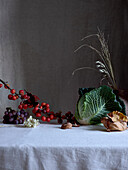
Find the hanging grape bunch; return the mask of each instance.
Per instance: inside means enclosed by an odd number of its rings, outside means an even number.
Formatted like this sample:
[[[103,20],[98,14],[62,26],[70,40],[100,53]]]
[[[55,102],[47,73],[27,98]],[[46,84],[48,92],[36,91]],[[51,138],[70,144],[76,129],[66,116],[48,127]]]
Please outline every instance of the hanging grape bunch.
[[[29,92],[25,90],[19,90],[19,93],[16,93],[15,89],[11,89],[9,84],[0,79],[0,82],[2,82],[2,84],[0,84],[0,88],[2,88],[4,84],[4,88],[10,90],[10,94],[8,95],[8,99],[11,100],[16,101],[14,100],[20,99],[21,101],[18,107],[19,111],[12,110],[11,108],[7,108],[5,112],[5,114],[3,118],[3,123],[10,123],[19,124],[24,123],[24,122],[28,117],[29,116],[28,112],[24,111],[28,108],[32,108],[32,112],[37,118],[41,118],[41,119],[44,123],[45,121],[49,122],[54,119],[57,120],[58,123],[63,123],[63,120],[67,120],[67,122],[74,123],[72,124],[78,123],[73,115],[70,111],[68,112],[64,115],[62,115],[62,112],[54,113],[54,112],[50,110],[50,105],[47,103],[43,102],[42,101],[41,106],[38,101],[41,100],[37,97],[39,96],[34,95]]]

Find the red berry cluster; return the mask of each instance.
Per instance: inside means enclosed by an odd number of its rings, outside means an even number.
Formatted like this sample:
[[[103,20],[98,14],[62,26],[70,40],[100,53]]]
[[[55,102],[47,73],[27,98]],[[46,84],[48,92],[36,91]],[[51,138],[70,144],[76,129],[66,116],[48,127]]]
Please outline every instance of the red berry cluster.
[[[15,89],[11,89],[10,92],[12,93],[8,95],[8,99],[11,100],[16,100],[20,97],[16,94],[14,93],[16,93]]]
[[[78,123],[75,118],[73,114],[69,111],[64,115],[62,115],[62,112],[57,112],[59,113],[54,114],[59,124],[63,123],[64,120],[68,120],[66,121],[69,122],[73,124]]]
[[[41,103],[41,106],[38,102],[39,98],[37,96],[33,95],[25,90],[19,90],[19,93],[16,93],[15,89],[11,89],[9,85],[10,84],[5,83],[4,81],[0,79],[0,81],[4,84],[0,84],[0,88],[4,85],[5,88],[10,90],[10,94],[8,95],[8,99],[11,100],[17,100],[19,98],[22,100],[19,105],[18,107],[20,110],[24,109],[26,110],[28,108],[33,108],[32,113],[33,111],[33,113],[36,117],[41,118],[42,121],[46,121],[49,122],[54,119],[58,121],[58,123],[63,123],[63,120],[66,119],[68,123],[69,122],[72,123],[77,123],[75,118],[71,112],[70,111],[68,112],[64,115],[62,115],[62,112],[55,113],[52,111],[50,111],[50,107],[48,103]]]
[[[57,120],[58,123],[61,124],[62,124],[65,119],[68,123],[69,122],[73,124],[77,123],[78,125],[78,123],[73,115],[70,111],[65,114],[66,115],[62,115],[62,112],[54,113],[52,110],[51,112],[47,114],[46,112],[44,117],[43,115],[41,118],[42,122],[43,121],[51,122],[49,121],[54,119]]]
[[[54,112],[51,111],[50,113],[50,107],[48,103],[43,103],[45,102],[41,103],[41,106],[39,106],[39,103],[32,111],[36,116],[37,117],[41,117],[41,120],[44,121],[50,122],[50,120],[54,119],[54,115],[52,113]],[[43,117],[42,115],[43,113]]]
[[[10,91],[11,94],[8,95],[8,99],[11,100],[17,100],[19,97],[16,93],[15,89],[10,89],[10,87],[10,85],[5,83],[4,86],[5,89],[9,89],[11,90]],[[0,88],[3,87],[3,84],[0,84]]]

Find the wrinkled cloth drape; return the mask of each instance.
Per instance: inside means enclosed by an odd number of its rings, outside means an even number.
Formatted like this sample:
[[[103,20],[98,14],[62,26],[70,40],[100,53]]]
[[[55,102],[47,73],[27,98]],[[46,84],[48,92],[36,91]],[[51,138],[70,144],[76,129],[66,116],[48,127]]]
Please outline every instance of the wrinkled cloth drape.
[[[100,126],[83,126],[76,128],[64,130],[60,129],[60,125],[50,125],[42,124],[35,128],[11,127],[6,127],[0,128],[0,170],[52,170],[72,170],[114,170],[112,169],[121,170],[128,169],[128,131],[118,132],[106,132],[105,128]]]

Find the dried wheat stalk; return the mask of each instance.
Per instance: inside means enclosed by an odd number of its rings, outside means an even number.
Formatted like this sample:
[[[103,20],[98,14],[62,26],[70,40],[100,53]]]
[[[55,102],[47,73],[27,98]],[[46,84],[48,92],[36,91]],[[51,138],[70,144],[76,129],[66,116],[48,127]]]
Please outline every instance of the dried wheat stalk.
[[[81,46],[74,51],[75,52],[76,52],[82,48],[83,47],[88,47],[96,52],[99,56],[101,60],[96,61],[96,66],[99,72],[102,73],[103,77],[101,80],[101,82],[105,79],[109,80],[108,81],[108,83],[112,88],[117,89],[116,81],[115,80],[114,73],[111,60],[110,54],[107,42],[104,37],[104,33],[101,32],[99,28],[97,34],[93,34],[85,37],[80,41],[82,41],[88,38],[95,36],[97,37],[100,43],[101,47],[100,51],[98,50],[94,47],[90,45],[86,44],[81,45]],[[96,69],[89,67],[80,67],[82,68],[77,68],[77,69],[73,71],[72,75],[74,75],[76,71],[83,69],[91,69],[97,71]]]

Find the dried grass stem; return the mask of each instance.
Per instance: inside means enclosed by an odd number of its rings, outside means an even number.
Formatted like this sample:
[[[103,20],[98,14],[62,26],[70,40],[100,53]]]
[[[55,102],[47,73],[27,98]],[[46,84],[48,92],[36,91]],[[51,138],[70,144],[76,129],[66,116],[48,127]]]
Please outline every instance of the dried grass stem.
[[[95,36],[97,36],[98,39],[100,43],[101,47],[100,51],[98,50],[94,47],[92,45],[84,44],[77,48],[74,52],[76,52],[80,50],[80,49],[84,47],[88,47],[94,51],[98,54],[101,60],[101,61],[95,63],[99,65],[97,67],[101,73],[104,73],[102,80],[106,77],[108,79],[108,83],[112,85],[111,86],[115,89],[117,89],[117,87],[116,83],[113,69],[112,65],[111,58],[108,46],[106,41],[104,37],[104,35],[100,30],[98,27],[98,32],[97,34],[93,34],[85,37],[80,41],[82,41],[88,38]],[[83,69],[91,69],[97,71],[96,69],[89,67],[83,67],[76,69],[72,74],[73,76],[75,72]],[[103,67],[104,64],[104,69]]]

